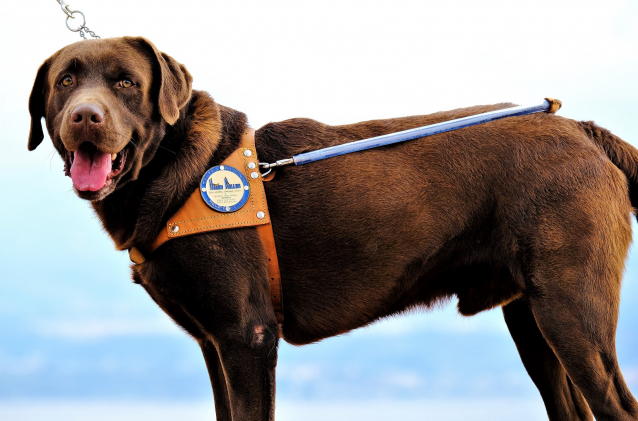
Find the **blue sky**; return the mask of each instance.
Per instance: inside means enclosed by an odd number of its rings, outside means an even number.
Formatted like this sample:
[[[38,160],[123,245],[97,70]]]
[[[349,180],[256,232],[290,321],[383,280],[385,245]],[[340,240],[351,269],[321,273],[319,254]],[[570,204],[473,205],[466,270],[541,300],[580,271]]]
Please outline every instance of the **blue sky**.
[[[86,13],[89,26],[102,36],[143,35],[190,68],[196,88],[207,90],[221,103],[247,113],[253,126],[293,117],[310,117],[331,124],[427,113],[464,106],[501,102],[536,103],[549,95],[563,100],[562,116],[594,121],[638,146],[635,112],[638,108],[638,5],[630,0],[591,1],[541,0],[533,2],[451,0],[446,2],[325,1],[312,3],[287,1],[222,3],[187,1],[141,1],[119,3],[73,0],[68,3]],[[147,402],[162,402],[165,414],[182,405],[210,416],[211,394],[204,363],[196,344],[172,325],[141,288],[130,282],[127,256],[115,250],[86,203],[76,198],[48,139],[33,154],[26,151],[29,118],[26,103],[37,68],[46,57],[79,37],[67,31],[56,1],[37,0],[25,20],[4,14],[0,31],[4,59],[0,71],[0,123],[3,152],[0,156],[0,215],[5,240],[0,245],[0,419],[44,408],[63,410],[65,402],[80,402],[94,412],[99,405],[125,413]],[[497,309],[466,320],[455,314],[453,302],[441,309],[394,318],[343,336],[299,349],[282,343],[278,371],[278,417],[292,420],[295,414],[347,414],[355,419],[383,419],[384,408],[404,407],[406,420],[417,411],[440,412],[442,403],[492,419],[512,408],[529,408],[529,414],[542,414],[541,400],[524,370]],[[632,251],[626,274],[617,340],[621,367],[634,393],[638,391],[638,254]]]

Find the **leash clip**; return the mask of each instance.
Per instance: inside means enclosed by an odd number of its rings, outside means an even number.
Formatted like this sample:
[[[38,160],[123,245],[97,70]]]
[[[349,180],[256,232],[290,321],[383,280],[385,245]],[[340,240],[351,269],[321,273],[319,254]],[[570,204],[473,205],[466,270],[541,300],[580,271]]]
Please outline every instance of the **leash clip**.
[[[263,177],[267,175],[271,172],[273,168],[285,166],[290,165],[295,163],[293,158],[289,158],[287,159],[279,160],[274,163],[268,163],[260,162],[259,165],[262,169],[268,169],[268,171],[267,172],[262,174],[262,178]]]
[[[57,1],[60,5],[62,10],[67,16],[69,18],[73,18],[74,20],[73,12],[69,10],[69,5],[68,5],[63,1],[65,0],[57,0]]]

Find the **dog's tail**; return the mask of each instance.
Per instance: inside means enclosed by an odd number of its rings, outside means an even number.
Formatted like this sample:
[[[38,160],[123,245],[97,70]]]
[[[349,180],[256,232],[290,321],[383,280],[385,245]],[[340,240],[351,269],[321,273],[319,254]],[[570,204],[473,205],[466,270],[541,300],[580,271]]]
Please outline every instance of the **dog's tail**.
[[[630,201],[633,208],[638,208],[638,150],[630,144],[605,129],[598,126],[592,121],[578,123],[592,141],[601,148],[602,148],[611,161],[624,173],[628,181]]]

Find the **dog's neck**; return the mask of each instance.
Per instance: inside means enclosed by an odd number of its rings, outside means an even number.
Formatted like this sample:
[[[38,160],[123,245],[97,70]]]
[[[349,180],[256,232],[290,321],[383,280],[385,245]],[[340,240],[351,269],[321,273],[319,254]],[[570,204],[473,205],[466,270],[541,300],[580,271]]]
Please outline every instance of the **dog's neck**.
[[[115,243],[117,249],[124,250],[133,247],[143,247],[153,241],[170,216],[180,208],[197,186],[204,172],[210,167],[220,163],[237,148],[241,136],[247,126],[247,115],[217,104],[206,92],[194,91],[191,100],[183,111],[180,118],[174,125],[167,128],[166,133],[152,159],[140,172],[138,179],[128,183],[108,196],[104,200],[93,203],[93,207],[100,218],[104,227]]]

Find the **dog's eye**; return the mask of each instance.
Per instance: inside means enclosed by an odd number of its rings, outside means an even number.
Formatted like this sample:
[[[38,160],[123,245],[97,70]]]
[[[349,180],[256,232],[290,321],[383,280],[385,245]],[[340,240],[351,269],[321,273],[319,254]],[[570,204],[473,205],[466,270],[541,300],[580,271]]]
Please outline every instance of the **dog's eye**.
[[[61,85],[65,87],[68,87],[72,85],[73,83],[73,79],[69,76],[65,76],[60,82]]]
[[[134,85],[134,84],[131,80],[125,79],[121,81],[120,84],[123,88],[128,88]]]

